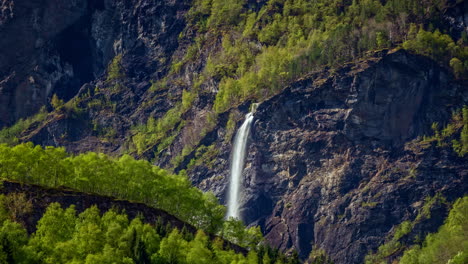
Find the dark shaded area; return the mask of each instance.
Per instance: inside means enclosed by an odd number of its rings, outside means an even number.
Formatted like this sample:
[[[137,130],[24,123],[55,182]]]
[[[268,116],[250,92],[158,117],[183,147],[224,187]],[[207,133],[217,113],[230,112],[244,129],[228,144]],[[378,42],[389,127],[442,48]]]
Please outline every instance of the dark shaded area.
[[[93,80],[94,79],[93,68],[94,61],[92,44],[90,33],[90,16],[87,15],[58,35],[56,42],[57,50],[60,56],[65,63],[69,63],[73,69],[73,79],[61,83],[59,82],[53,92],[57,94],[57,96],[65,101],[69,100],[76,95],[82,85]]]

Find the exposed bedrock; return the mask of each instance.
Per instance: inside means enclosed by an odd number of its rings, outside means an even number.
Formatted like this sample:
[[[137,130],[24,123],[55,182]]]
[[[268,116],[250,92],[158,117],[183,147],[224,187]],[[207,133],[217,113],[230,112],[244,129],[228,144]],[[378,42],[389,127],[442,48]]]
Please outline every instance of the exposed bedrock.
[[[129,68],[128,77],[139,77],[143,76],[147,79],[164,71],[172,54],[177,47],[177,35],[185,26],[183,14],[189,7],[182,1],[159,1],[141,0],[137,1],[85,0],[64,1],[50,0],[5,0],[0,3],[0,127],[12,124],[20,118],[28,117],[47,104],[54,93],[66,101],[77,95],[82,85],[101,77],[110,60],[117,54],[128,51],[128,59],[135,67]]]
[[[296,82],[281,93],[259,105],[255,115],[244,173],[244,193],[241,211],[246,223],[262,225],[269,243],[284,250],[297,249],[302,257],[307,257],[312,248],[323,249],[338,263],[362,263],[364,256],[384,242],[386,236],[393,231],[393,227],[406,220],[414,220],[424,203],[424,199],[439,192],[451,201],[466,193],[467,159],[458,157],[450,148],[421,148],[415,139],[419,136],[432,134],[430,127],[433,122],[448,122],[453,112],[468,102],[468,91],[466,83],[456,83],[450,74],[428,59],[401,50],[354,64],[350,64],[333,73],[325,71],[313,74]],[[216,192],[221,197],[226,197],[228,176],[229,147],[214,141],[221,150],[213,172],[202,167],[194,170],[192,177],[202,188]],[[435,231],[442,222],[446,211],[439,210],[430,218],[415,226],[415,236],[420,230]],[[220,142],[225,132],[219,128],[218,133]]]

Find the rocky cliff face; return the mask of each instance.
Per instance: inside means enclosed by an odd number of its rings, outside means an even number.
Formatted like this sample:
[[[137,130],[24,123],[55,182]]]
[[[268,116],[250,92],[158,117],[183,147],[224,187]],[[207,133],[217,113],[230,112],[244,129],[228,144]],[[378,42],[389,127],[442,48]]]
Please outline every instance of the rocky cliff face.
[[[88,7],[87,1],[73,1],[69,2],[53,1],[8,1],[1,2],[0,29],[1,38],[0,43],[1,52],[0,57],[0,126],[9,125],[20,118],[28,116],[38,111],[41,106],[45,105],[50,94],[54,92],[69,98],[75,95],[79,85],[93,78],[91,69],[85,70],[91,60],[91,54],[88,48],[88,39],[85,30],[76,25],[85,19]],[[73,34],[76,41],[68,42],[67,35]],[[73,44],[78,44],[72,51],[69,47]],[[82,68],[78,70],[78,64],[82,64]],[[58,89],[62,86],[67,89]],[[87,47],[82,47],[83,43]]]
[[[130,50],[129,60],[133,60],[130,75],[135,76],[144,75],[148,80],[152,74],[164,72],[172,54],[177,47],[177,36],[184,26],[183,15],[188,8],[187,4],[182,1],[109,1],[105,0],[91,1],[83,0],[71,1],[37,0],[33,1],[21,0],[5,0],[0,3],[0,62],[0,127],[10,125],[20,118],[29,116],[38,111],[40,107],[47,105],[52,94],[56,94],[66,101],[75,96],[82,85],[101,76],[110,60],[117,54]]]
[[[259,104],[252,127],[244,177],[242,212],[245,223],[261,225],[269,243],[285,251],[296,249],[304,259],[312,249],[322,249],[337,263],[361,263],[368,252],[375,250],[395,232],[395,226],[406,220],[414,221],[427,204],[426,199],[439,193],[449,201],[466,194],[467,160],[458,156],[449,146],[437,146],[436,142],[423,143],[416,138],[432,134],[430,127],[434,121],[445,125],[455,111],[468,103],[468,83],[455,80],[450,73],[432,60],[400,50],[379,52],[361,61],[346,65],[336,70],[325,69],[310,74],[286,87],[278,94]],[[207,48],[200,50],[200,59],[188,62],[182,70],[173,72],[165,81],[166,86],[149,89],[170,72],[170,65],[182,59],[190,44],[194,29],[185,20],[188,2],[175,0],[156,1],[144,0],[93,1],[5,0],[0,2],[0,34],[12,37],[0,38],[0,54],[0,127],[35,112],[55,93],[65,100],[72,99],[67,107],[50,113],[45,121],[34,123],[20,138],[44,145],[61,145],[74,152],[100,151],[117,155],[128,153],[141,158],[153,159],[155,164],[178,171],[185,169],[193,183],[205,191],[213,191],[224,203],[227,193],[229,162],[233,136],[252,102],[247,102],[220,115],[210,125],[208,121],[217,89],[217,80],[209,79],[202,84],[193,103],[168,132],[169,143],[150,146],[141,154],[130,147],[137,126],[146,123],[149,117],[159,119],[180,102],[183,90],[192,90],[196,74],[201,72],[211,51],[221,48],[217,39]],[[428,207],[432,216],[419,219],[405,239],[410,244],[415,237],[437,229],[446,214],[446,205]],[[454,27],[463,27],[466,15],[461,4],[448,17],[454,21]],[[111,77],[110,62],[116,66],[115,81]],[[192,145],[187,154],[181,155],[186,145]]]
[[[313,248],[325,250],[336,263],[361,263],[365,255],[383,243],[394,226],[406,220],[414,220],[424,204],[425,198],[434,196],[438,191],[450,201],[466,193],[467,162],[449,148],[430,147],[424,150],[414,139],[418,136],[429,135],[432,122],[448,120],[453,110],[468,102],[466,84],[454,82],[448,73],[423,57],[411,55],[402,50],[354,64],[348,65],[335,72],[319,72],[298,81],[278,95],[260,104],[256,110],[244,176],[243,217],[247,223],[261,224],[271,244],[284,250],[296,248],[304,258]],[[214,190],[221,197],[225,197],[228,174],[229,152],[230,147],[222,144],[224,130],[220,128],[215,145],[222,150],[213,169],[195,168],[192,174],[198,185],[207,190]],[[438,210],[431,218],[419,223],[413,236],[418,235],[422,226],[434,231],[444,218],[444,210]]]

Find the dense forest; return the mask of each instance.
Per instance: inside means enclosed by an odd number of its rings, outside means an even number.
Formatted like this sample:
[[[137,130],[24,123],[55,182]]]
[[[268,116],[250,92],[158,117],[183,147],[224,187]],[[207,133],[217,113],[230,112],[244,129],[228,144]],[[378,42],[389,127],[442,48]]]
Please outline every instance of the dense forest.
[[[33,234],[28,234],[23,226],[15,220],[20,214],[24,214],[31,210],[31,201],[26,200],[22,194],[13,193],[6,196],[1,195],[0,259],[2,263],[118,263],[158,263],[162,264],[179,263],[221,263],[229,264],[233,263],[246,264],[269,263],[296,264],[299,260],[292,258],[287,258],[276,250],[260,245],[252,249],[248,254],[238,253],[224,246],[224,241],[219,238],[212,240],[201,229],[195,234],[159,223],[151,225],[143,223],[140,218],[129,219],[125,213],[112,210],[102,213],[94,206],[78,214],[72,205],[64,210],[58,203],[51,203],[37,225],[36,230]]]
[[[192,186],[184,174],[174,175],[143,160],[136,160],[126,155],[116,160],[103,154],[88,153],[75,156],[69,154],[62,148],[34,146],[31,142],[10,147],[6,145],[0,145],[0,165],[2,178],[51,187],[67,186],[82,191],[102,194],[129,200],[143,202],[147,204],[164,210],[210,233],[218,233],[235,243],[248,247],[255,246],[261,239],[260,229],[253,227],[245,231],[242,224],[237,220],[224,221],[225,207],[219,204],[215,196],[209,193],[204,193]]]
[[[465,31],[456,41],[444,31],[442,22],[437,19],[448,2],[439,0],[429,1],[400,0],[380,1],[375,0],[355,1],[328,1],[280,0],[270,1],[258,10],[243,9],[243,1],[228,2],[203,0],[196,2],[189,14],[198,31],[194,47],[190,46],[185,59],[172,67],[176,71],[187,60],[196,58],[196,45],[203,45],[203,42],[219,38],[222,42],[222,51],[210,55],[203,74],[199,78],[217,78],[220,83],[214,106],[215,112],[222,112],[238,103],[248,99],[261,100],[276,93],[287,84],[308,72],[327,66],[334,66],[363,57],[369,51],[386,48],[400,47],[429,56],[447,65],[451,65],[456,74],[464,77],[468,69],[468,37]]]

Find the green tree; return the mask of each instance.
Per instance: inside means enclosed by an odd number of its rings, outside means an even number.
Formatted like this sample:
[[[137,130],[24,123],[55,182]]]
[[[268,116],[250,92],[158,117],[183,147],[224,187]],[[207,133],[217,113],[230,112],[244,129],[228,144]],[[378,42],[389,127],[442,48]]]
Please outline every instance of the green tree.
[[[122,58],[123,58],[122,54],[117,54],[110,63],[108,67],[108,75],[107,80],[110,81],[122,78],[124,75],[122,67]]]
[[[456,76],[459,77],[462,75],[465,69],[464,68],[463,62],[457,58],[452,58],[449,63],[453,70]]]
[[[376,37],[377,47],[381,48],[388,47],[390,43],[389,42],[387,35],[386,36],[385,32],[379,31],[381,32],[377,32]]]
[[[60,204],[56,203],[52,203],[38,222],[36,231],[28,243],[28,250],[33,253],[34,257],[38,261],[45,263],[59,263],[62,252],[56,252],[55,249],[57,243],[62,243],[67,241],[72,238],[74,231],[76,220],[76,212],[73,206],[72,206],[65,210],[61,208]]]
[[[176,263],[180,264],[187,263],[186,260],[187,249],[188,247],[187,242],[183,238],[179,231],[174,228],[167,238],[163,238],[160,245],[159,254],[164,261],[169,264],[176,264]]]
[[[80,259],[85,259],[88,254],[95,254],[101,251],[105,245],[105,241],[104,237],[101,223],[101,219],[99,209],[95,206],[89,208],[82,213],[78,216],[78,220],[75,227],[77,231],[74,234],[73,238],[77,253],[80,257]]]
[[[208,24],[214,27],[225,26],[237,23],[239,19],[239,15],[242,9],[242,5],[246,2],[243,0],[235,0],[231,1],[217,0],[212,0],[211,15],[208,20]]]
[[[265,254],[262,259],[262,264],[271,264],[271,259],[268,254]]]
[[[27,244],[28,238],[26,231],[20,224],[13,222],[9,220],[5,220],[1,225],[0,230],[0,262],[5,263],[22,263],[28,259],[27,253],[24,249],[24,246]]]
[[[188,246],[189,250],[187,254],[187,263],[200,264],[209,263],[213,263],[212,254],[210,250],[208,248],[208,238],[204,232],[202,231],[198,231],[195,237],[195,239],[190,242]]]
[[[59,110],[63,107],[64,103],[64,102],[61,98],[60,100],[56,94],[54,94],[51,99],[51,103],[52,107],[56,110]]]
[[[466,238],[468,235],[468,196],[456,200],[444,224],[439,229],[437,233],[427,235],[422,246],[417,245],[406,251],[400,261],[401,264],[415,264],[432,263],[436,264],[441,263],[466,263],[468,260],[468,255],[465,253],[468,252],[468,242]]]

